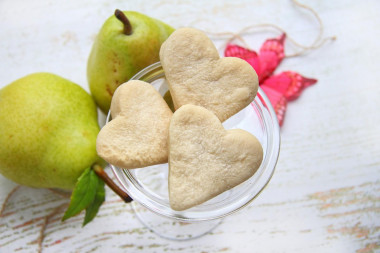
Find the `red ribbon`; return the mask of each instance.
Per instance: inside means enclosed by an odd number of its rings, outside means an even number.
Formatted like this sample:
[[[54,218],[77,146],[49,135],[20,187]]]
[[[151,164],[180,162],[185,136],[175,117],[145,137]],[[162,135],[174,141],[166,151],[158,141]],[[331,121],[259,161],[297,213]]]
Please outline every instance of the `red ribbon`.
[[[276,113],[280,127],[282,126],[288,102],[298,98],[304,89],[309,86],[316,83],[317,79],[306,78],[295,72],[291,71],[286,71],[273,75],[273,73],[284,58],[284,45],[286,34],[284,33],[277,38],[267,39],[261,47],[258,53],[234,44],[227,44],[227,46],[224,53],[226,57],[237,57],[246,60],[255,70],[258,75],[260,87],[265,93],[269,99]]]

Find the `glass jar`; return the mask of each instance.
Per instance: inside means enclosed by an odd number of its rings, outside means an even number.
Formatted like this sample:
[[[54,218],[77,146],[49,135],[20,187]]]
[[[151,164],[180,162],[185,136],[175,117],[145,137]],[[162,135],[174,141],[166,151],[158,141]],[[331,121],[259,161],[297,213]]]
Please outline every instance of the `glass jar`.
[[[224,122],[223,126],[227,129],[237,128],[245,130],[255,135],[262,145],[264,153],[262,164],[255,174],[248,180],[202,204],[184,211],[176,211],[170,208],[168,194],[168,164],[161,164],[138,169],[123,169],[110,165],[117,179],[125,190],[134,200],[132,204],[135,212],[140,221],[160,236],[178,240],[194,238],[202,235],[208,232],[218,224],[222,218],[233,213],[246,206],[258,196],[269,182],[274,172],[280,149],[280,134],[276,116],[270,103],[263,91],[259,88],[256,98],[250,105]],[[140,80],[150,83],[159,91],[162,96],[167,92],[168,88],[165,78],[165,74],[159,62],[144,69],[135,75],[131,80]],[[110,112],[107,117],[107,123],[111,120]]]

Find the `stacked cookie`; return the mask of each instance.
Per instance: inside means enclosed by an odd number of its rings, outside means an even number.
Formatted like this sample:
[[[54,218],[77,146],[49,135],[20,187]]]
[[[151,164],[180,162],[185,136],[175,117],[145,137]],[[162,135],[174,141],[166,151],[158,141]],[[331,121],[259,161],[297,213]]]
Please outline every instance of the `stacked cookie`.
[[[169,87],[175,109],[174,115],[159,93],[149,84],[141,81],[133,80],[119,86],[112,99],[111,108],[112,121],[102,128],[97,139],[97,153],[106,161],[121,168],[132,169],[168,162],[169,166],[169,197],[171,208],[180,211],[200,204],[240,184],[252,176],[260,166],[263,158],[263,152],[260,142],[251,134],[241,129],[225,130],[221,123],[249,105],[255,98],[258,88],[258,78],[253,68],[246,61],[232,57],[220,58],[218,52],[210,39],[201,31],[191,28],[182,28],[175,31],[162,46],[160,52],[160,59]]]

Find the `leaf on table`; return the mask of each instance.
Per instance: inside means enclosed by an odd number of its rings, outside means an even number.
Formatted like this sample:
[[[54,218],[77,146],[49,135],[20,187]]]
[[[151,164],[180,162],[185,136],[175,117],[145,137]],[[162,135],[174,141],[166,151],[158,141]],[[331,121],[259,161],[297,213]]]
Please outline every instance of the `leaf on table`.
[[[71,198],[70,204],[63,217],[62,222],[69,218],[76,215],[93,203],[96,196],[98,185],[100,180],[93,170],[91,168],[87,168],[78,179],[75,187],[72,193]]]
[[[96,191],[95,197],[92,203],[86,208],[86,212],[84,220],[83,225],[84,226],[92,220],[96,215],[100,207],[105,200],[105,186],[104,181],[99,178],[98,179],[98,185]]]

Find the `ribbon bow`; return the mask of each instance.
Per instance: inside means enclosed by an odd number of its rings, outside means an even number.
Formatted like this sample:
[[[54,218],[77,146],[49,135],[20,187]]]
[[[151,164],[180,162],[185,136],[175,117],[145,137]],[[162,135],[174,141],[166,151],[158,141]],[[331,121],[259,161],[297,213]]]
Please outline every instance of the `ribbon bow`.
[[[279,125],[282,126],[288,102],[294,100],[299,97],[303,90],[307,87],[317,82],[317,79],[307,78],[293,71],[286,71],[273,75],[273,73],[277,67],[285,57],[284,50],[284,43],[286,36],[285,32],[278,37],[266,40],[260,49],[259,53],[234,44],[228,43],[223,54],[226,56],[237,57],[246,60],[255,70],[258,75],[260,88],[263,90],[269,99],[274,109],[278,119]]]

